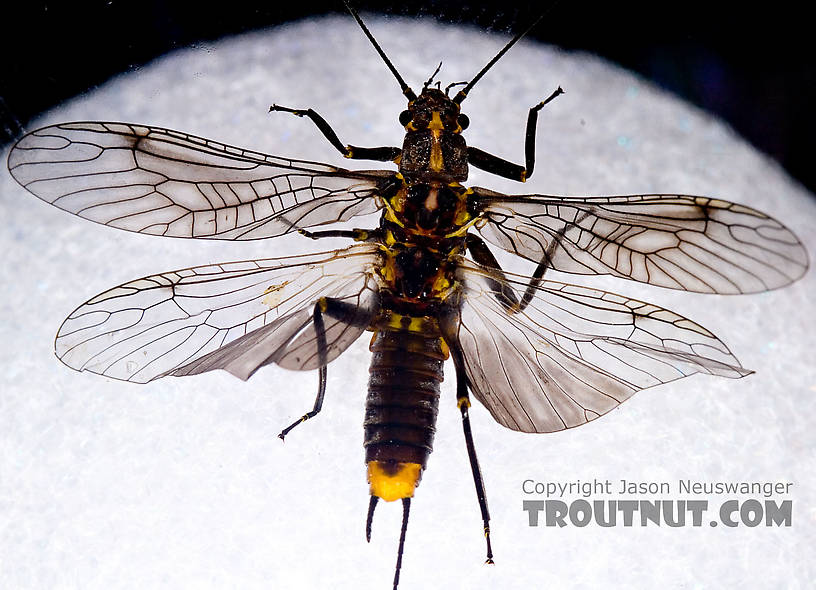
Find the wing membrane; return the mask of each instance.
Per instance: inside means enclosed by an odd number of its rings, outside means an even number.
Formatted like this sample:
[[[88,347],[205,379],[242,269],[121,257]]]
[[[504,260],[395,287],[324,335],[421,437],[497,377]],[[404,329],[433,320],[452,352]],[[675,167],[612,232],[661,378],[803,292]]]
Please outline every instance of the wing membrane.
[[[376,286],[370,278],[372,267],[378,263],[377,248],[370,245],[356,245],[344,250],[310,255],[203,266],[155,275],[127,283],[96,296],[75,310],[62,325],[56,339],[56,355],[70,367],[122,380],[143,383],[165,375],[185,375],[223,368],[245,380],[259,367],[273,362],[292,369],[310,369],[319,367],[312,320],[314,303],[321,297],[335,298],[358,306],[360,315],[373,315],[377,310]],[[337,357],[366,327],[352,326],[327,318],[325,322],[328,349],[327,362]]]
[[[350,217],[377,211],[373,195],[396,176],[392,171],[350,171],[315,162],[287,159],[238,148],[180,132],[154,127],[120,123],[78,122],[49,126],[26,135],[12,148],[8,163],[11,174],[22,186],[46,202],[91,221],[134,232],[175,237],[247,240],[278,236],[298,228],[346,220]]]
[[[682,195],[642,195],[582,198],[535,195],[505,196],[480,188],[474,190],[479,209],[488,222],[479,230],[487,240],[506,250],[536,262],[549,258],[549,268],[574,274],[607,274],[660,286],[696,292],[728,294],[759,292],[787,285],[802,276],[809,266],[806,251],[794,234],[779,222],[751,208],[715,199]]]
[[[552,432],[581,425],[610,411],[639,390],[700,372],[736,378],[749,374],[720,340],[702,326],[665,309],[608,292],[549,281],[542,282],[529,306],[523,312],[511,313],[495,297],[498,285],[522,292],[528,279],[513,275],[504,278],[464,261],[459,271],[463,299],[458,318],[448,318],[442,321],[444,336],[462,350],[467,375],[476,398],[485,405],[499,423],[511,429],[527,432]]]

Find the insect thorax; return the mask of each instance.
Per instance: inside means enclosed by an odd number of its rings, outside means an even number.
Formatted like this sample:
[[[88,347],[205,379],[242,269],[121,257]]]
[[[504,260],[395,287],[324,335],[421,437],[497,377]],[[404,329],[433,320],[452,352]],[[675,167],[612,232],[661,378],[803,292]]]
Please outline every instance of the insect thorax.
[[[406,133],[399,164],[401,174],[421,180],[437,179],[449,182],[466,180],[468,175],[468,162],[466,142],[460,133],[467,124],[467,118],[460,114],[459,105],[455,103],[442,91],[432,88],[424,88],[419,97],[409,103],[408,109],[401,114],[400,121],[405,125]]]

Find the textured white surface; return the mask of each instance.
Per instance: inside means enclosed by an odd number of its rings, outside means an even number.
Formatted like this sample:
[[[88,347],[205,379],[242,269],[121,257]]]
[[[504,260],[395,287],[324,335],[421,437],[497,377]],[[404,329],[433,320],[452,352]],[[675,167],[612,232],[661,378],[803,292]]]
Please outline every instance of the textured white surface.
[[[74,307],[103,290],[139,276],[193,265],[311,251],[315,244],[297,237],[247,244],[200,243],[127,234],[82,221],[35,200],[4,173],[0,175],[0,251],[5,252],[0,308],[0,588],[390,588],[401,514],[398,505],[379,505],[370,546],[362,536],[367,501],[361,427],[368,359],[365,337],[331,367],[324,413],[279,443],[280,428],[311,407],[317,376],[266,368],[246,384],[221,373],[134,386],[68,370],[53,357],[50,344],[61,321]],[[491,508],[496,567],[483,566],[481,525],[453,394],[452,367],[445,381],[435,448],[412,508],[401,587],[806,588],[816,575],[811,549],[816,543],[816,429],[811,425],[816,409],[814,274],[790,287],[758,296],[729,297],[686,294],[610,280],[581,281],[666,306],[716,332],[755,374],[739,381],[698,376],[642,392],[609,415],[582,428],[554,435],[524,435],[500,428],[481,407],[471,413]],[[539,120],[537,173],[524,187],[475,172],[469,183],[512,192],[579,194],[678,192],[716,196],[764,210],[790,226],[814,253],[816,200],[721,123],[597,58],[522,42],[477,86],[463,105],[471,120],[467,142],[519,162],[522,158],[526,110],[561,84],[568,93],[545,108]],[[119,120],[165,126],[260,151],[347,165],[308,121],[266,112],[270,103],[314,108],[334,125],[344,143],[398,146],[402,140],[397,114],[405,107],[397,85],[349,17],[313,20],[174,53],[47,114],[41,124],[80,119]],[[520,483],[527,478],[543,481],[610,480],[663,481],[792,481],[792,528],[529,528]],[[441,80],[467,80],[501,47],[505,38],[424,22],[371,19],[369,24],[409,84],[417,89],[442,59]]]

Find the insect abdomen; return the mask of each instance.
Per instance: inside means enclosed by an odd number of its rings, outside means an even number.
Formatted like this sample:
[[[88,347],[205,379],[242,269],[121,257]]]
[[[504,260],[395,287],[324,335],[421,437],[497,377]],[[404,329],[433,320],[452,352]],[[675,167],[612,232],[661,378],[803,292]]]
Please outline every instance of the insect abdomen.
[[[372,358],[364,424],[366,457],[371,494],[387,501],[412,497],[432,449],[440,388],[443,377],[443,363],[447,356],[445,346],[440,338],[407,331],[378,331],[371,343]]]

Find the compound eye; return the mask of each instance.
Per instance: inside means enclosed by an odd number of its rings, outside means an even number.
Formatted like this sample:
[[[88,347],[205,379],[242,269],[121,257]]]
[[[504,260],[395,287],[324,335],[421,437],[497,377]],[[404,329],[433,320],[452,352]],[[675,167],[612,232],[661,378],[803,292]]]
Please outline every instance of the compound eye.
[[[458,114],[457,121],[461,129],[464,130],[468,128],[469,124],[469,119],[466,115],[462,114]]]
[[[412,119],[412,115],[410,111],[409,110],[405,110],[400,113],[399,117],[399,121],[402,126],[407,126],[409,122],[410,123]]]

